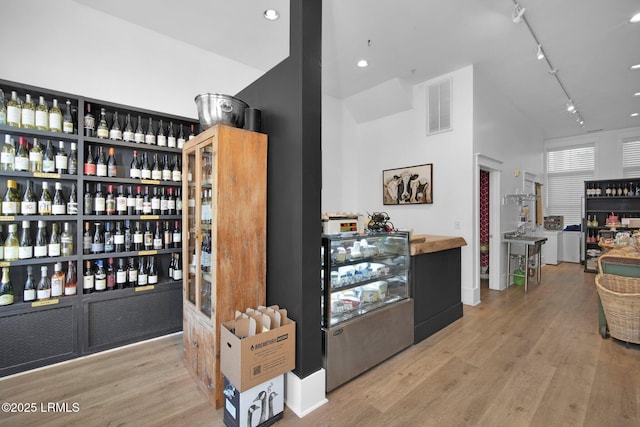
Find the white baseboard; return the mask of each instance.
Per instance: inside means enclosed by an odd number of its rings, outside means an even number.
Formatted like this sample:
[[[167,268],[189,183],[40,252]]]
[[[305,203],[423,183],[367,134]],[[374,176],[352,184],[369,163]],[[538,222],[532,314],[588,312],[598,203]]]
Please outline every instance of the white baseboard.
[[[326,377],[324,369],[321,369],[303,379],[301,379],[291,372],[285,373],[285,403],[297,416],[301,418],[328,402],[325,392],[326,388]]]

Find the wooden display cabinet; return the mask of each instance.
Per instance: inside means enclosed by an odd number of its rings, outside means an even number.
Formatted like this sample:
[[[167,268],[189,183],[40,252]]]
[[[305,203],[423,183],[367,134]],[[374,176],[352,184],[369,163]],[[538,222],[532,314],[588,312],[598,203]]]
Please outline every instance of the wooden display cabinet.
[[[220,323],[233,319],[235,311],[266,304],[266,197],[267,135],[222,125],[216,125],[201,133],[186,143],[183,152],[183,203],[185,207],[183,219],[183,320],[185,365],[214,406],[219,409],[223,403],[223,377],[220,371]]]

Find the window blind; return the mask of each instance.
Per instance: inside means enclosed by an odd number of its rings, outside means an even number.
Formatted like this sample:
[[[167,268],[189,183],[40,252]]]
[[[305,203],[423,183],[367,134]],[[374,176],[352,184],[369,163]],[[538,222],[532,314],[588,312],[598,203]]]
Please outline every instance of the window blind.
[[[640,177],[640,140],[635,140],[623,141],[623,177],[629,177],[631,178]]]
[[[564,225],[570,225],[581,224],[582,218],[582,198],[584,194],[584,181],[593,179],[595,166],[595,146],[584,146],[550,151],[546,152],[547,192],[547,215],[560,215],[564,217]]]

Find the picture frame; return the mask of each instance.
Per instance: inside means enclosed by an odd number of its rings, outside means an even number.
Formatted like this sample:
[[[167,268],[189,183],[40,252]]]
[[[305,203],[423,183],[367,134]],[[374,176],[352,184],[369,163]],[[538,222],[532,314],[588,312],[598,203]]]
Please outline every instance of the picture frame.
[[[383,170],[383,205],[400,205],[433,204],[433,163],[425,164],[393,169]]]

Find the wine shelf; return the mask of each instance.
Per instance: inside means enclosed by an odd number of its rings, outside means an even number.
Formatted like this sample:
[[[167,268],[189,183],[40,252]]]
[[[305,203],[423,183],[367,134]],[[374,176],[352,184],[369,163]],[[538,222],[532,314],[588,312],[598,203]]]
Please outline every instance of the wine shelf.
[[[20,237],[20,221],[30,221],[31,237],[34,241],[37,221],[70,223],[74,241],[74,255],[6,261],[0,260],[0,266],[8,266],[14,290],[14,304],[0,307],[0,326],[1,330],[35,330],[44,325],[65,325],[64,333],[58,334],[57,327],[29,338],[33,343],[26,351],[9,343],[0,348],[0,377],[164,334],[182,330],[182,281],[169,280],[167,269],[175,254],[183,252],[181,248],[88,254],[82,254],[85,221],[90,223],[93,237],[93,223],[131,221],[132,229],[135,221],[170,221],[170,230],[176,220],[182,221],[182,213],[151,215],[84,215],[84,193],[87,183],[91,191],[95,191],[95,184],[100,183],[106,196],[106,184],[133,186],[147,186],[151,195],[153,188],[171,190],[175,199],[177,191],[182,189],[182,182],[129,178],[129,166],[136,150],[141,161],[141,153],[146,153],[150,163],[156,153],[162,162],[167,154],[169,161],[182,160],[182,149],[87,136],[83,127],[85,113],[89,104],[98,124],[101,108],[105,108],[108,124],[112,123],[114,111],[118,111],[119,121],[123,130],[127,113],[136,121],[140,115],[145,132],[150,117],[157,132],[159,120],[163,120],[165,134],[171,121],[176,135],[182,127],[186,140],[193,127],[197,133],[199,125],[194,119],[133,107],[0,79],[0,87],[7,97],[13,89],[22,100],[28,92],[37,106],[38,96],[44,96],[49,106],[53,97],[64,112],[66,99],[70,99],[74,120],[74,133],[70,134],[0,125],[0,143],[4,143],[4,136],[9,135],[17,142],[21,136],[31,145],[36,137],[44,152],[48,140],[57,151],[59,141],[63,141],[65,152],[70,153],[71,143],[75,143],[77,152],[77,174],[44,173],[0,170],[0,197],[5,194],[8,178],[18,182],[21,198],[27,181],[32,180],[35,195],[38,200],[43,183],[47,182],[52,198],[55,183],[60,182],[66,203],[73,185],[76,184],[78,213],[61,215],[0,215],[0,224],[5,238],[8,224],[19,224],[18,237]],[[142,256],[146,261],[150,255],[154,257],[159,275],[159,282],[151,286],[128,287],[101,292],[83,294],[83,276],[86,260],[94,268],[96,260],[105,260],[134,257],[136,261]],[[48,265],[50,277],[54,264],[61,261],[65,274],[69,260],[74,262],[77,274],[77,295],[24,303],[22,296],[28,266],[33,266],[33,278],[36,284],[41,276],[37,266]],[[112,178],[83,175],[83,166],[90,146],[93,150],[92,155],[97,156],[97,147],[103,147],[106,158],[108,148],[114,148],[118,174]],[[64,337],[64,344],[53,345],[51,341],[56,334]]]

